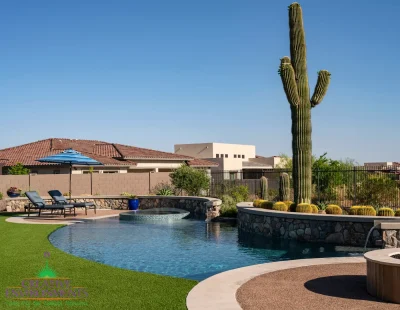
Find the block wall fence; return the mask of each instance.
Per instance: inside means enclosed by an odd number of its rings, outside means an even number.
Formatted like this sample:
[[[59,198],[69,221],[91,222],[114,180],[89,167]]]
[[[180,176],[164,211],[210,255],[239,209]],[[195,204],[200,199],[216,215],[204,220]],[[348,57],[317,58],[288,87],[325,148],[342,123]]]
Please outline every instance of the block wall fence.
[[[148,195],[155,186],[160,183],[170,183],[169,172],[145,172],[141,173],[111,174],[80,174],[72,175],[72,193],[74,196],[81,195],[119,195],[124,192],[127,192],[138,195]],[[6,192],[9,187],[17,187],[24,191],[35,190],[40,194],[46,196],[48,191],[53,189],[57,189],[64,193],[69,191],[69,174],[56,174],[54,175],[0,175],[0,192],[7,198]]]

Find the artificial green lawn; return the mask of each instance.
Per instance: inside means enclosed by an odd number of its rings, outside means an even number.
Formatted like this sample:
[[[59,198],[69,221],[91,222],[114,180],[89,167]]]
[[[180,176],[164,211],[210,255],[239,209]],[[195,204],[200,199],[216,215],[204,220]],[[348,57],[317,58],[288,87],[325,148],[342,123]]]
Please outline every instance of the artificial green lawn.
[[[58,277],[70,278],[73,285],[87,288],[89,297],[85,300],[86,306],[70,306],[55,307],[47,305],[42,301],[42,305],[37,307],[30,307],[34,309],[84,309],[186,309],[185,302],[188,293],[198,282],[183,279],[138,272],[117,268],[79,258],[63,252],[52,246],[48,239],[48,235],[62,225],[40,225],[18,224],[5,222],[6,216],[0,214],[0,309],[11,309],[26,308],[26,306],[15,306],[10,304],[4,293],[6,288],[10,286],[19,286],[23,278],[34,278],[45,265],[44,253],[49,252],[51,256],[48,260],[49,266],[56,272]]]

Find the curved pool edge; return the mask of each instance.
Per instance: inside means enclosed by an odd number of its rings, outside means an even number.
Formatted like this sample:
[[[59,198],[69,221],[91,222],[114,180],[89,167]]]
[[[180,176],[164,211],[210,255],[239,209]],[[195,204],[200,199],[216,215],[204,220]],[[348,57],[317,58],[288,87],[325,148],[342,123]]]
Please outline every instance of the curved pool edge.
[[[139,221],[143,222],[150,221],[174,221],[183,219],[189,216],[190,212],[182,209],[176,208],[152,208],[152,209],[132,211],[127,212],[123,212],[119,214],[119,219],[123,221]],[[159,214],[156,212],[169,212],[171,213]]]
[[[276,271],[287,269],[317,265],[337,264],[348,263],[365,263],[364,257],[333,257],[329,258],[301,259],[270,263],[260,264],[239,268],[220,273],[213,276],[202,281],[191,290],[187,296],[186,301],[187,310],[201,310],[205,309],[212,310],[238,310],[242,309],[236,298],[237,290],[245,283],[258,276]]]

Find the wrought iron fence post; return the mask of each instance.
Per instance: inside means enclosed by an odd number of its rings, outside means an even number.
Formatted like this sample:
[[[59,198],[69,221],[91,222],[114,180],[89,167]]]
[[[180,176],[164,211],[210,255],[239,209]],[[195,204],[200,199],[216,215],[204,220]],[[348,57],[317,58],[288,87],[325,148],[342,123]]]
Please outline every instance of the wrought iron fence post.
[[[317,188],[318,194],[317,192],[318,198],[319,203],[321,201],[320,192],[320,182],[319,171],[320,173],[319,169],[315,172],[317,172]]]
[[[356,203],[356,180],[357,182],[356,177],[356,167],[353,167],[353,205],[357,204]]]

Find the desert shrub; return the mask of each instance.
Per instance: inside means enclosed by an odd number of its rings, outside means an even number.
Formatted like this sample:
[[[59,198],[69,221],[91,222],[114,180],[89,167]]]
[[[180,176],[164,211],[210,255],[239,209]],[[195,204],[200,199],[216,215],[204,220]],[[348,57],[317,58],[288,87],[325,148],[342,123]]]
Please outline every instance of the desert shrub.
[[[268,189],[268,194],[270,202],[271,201],[276,201],[278,200],[279,192],[277,189]]]
[[[274,204],[274,202],[268,201],[263,201],[260,205],[259,207],[265,209],[269,209],[271,210]]]
[[[400,210],[396,210],[395,214],[396,218],[398,216],[400,216]]]
[[[236,185],[238,186],[234,186],[230,189],[229,194],[231,196],[235,199],[236,202],[243,202],[248,200],[249,195],[249,191],[248,186],[244,185]]]
[[[177,189],[185,191],[188,195],[195,196],[199,196],[202,191],[209,189],[210,182],[210,178],[205,170],[193,168],[183,164],[177,169],[170,173],[171,182],[173,186]]]
[[[291,212],[296,212],[296,207],[298,206],[294,203],[292,203],[289,207],[288,211]]]
[[[159,183],[150,190],[151,194],[156,195],[161,195],[165,196],[176,195],[177,193],[177,192],[173,185],[169,183],[164,182],[160,182],[162,183]]]
[[[395,214],[395,212],[390,208],[380,208],[378,211],[378,216],[394,216]]]
[[[288,209],[288,205],[286,203],[282,202],[277,202],[273,205],[272,210],[273,210],[286,212]]]
[[[10,167],[7,172],[10,175],[28,175],[30,172],[30,170],[22,165],[21,163],[17,163],[16,165]]]
[[[317,206],[318,205],[312,204],[310,205],[312,209],[312,213],[317,214],[318,214],[319,210]]]
[[[397,197],[399,193],[398,187],[396,181],[385,175],[369,175],[357,184],[357,189],[355,198],[358,204],[370,204],[376,206],[382,206],[387,202],[393,200],[393,197]],[[353,199],[354,194],[352,188],[349,188],[349,198]]]
[[[352,206],[349,210],[349,212],[348,210],[349,215],[357,215],[358,210],[363,207],[361,206]]]
[[[253,207],[259,208],[262,202],[264,202],[267,200],[257,199],[253,201]]]
[[[376,209],[371,206],[362,206],[357,209],[357,215],[366,216],[376,216]]]
[[[312,213],[312,208],[310,204],[304,203],[300,203],[302,204],[298,204],[296,208],[296,212],[303,213]]]
[[[328,214],[337,215],[341,215],[343,212],[341,208],[339,207],[341,206],[331,204],[326,207],[325,212]]]

